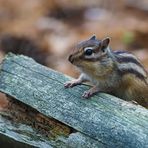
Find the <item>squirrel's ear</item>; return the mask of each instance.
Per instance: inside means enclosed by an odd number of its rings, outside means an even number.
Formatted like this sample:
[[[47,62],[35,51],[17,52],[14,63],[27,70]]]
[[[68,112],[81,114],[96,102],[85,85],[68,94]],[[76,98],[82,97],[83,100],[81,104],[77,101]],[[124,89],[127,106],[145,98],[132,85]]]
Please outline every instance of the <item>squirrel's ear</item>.
[[[96,36],[94,35],[88,40],[96,40]]]
[[[104,50],[107,48],[110,42],[110,38],[108,37],[104,38],[101,42],[101,49]]]

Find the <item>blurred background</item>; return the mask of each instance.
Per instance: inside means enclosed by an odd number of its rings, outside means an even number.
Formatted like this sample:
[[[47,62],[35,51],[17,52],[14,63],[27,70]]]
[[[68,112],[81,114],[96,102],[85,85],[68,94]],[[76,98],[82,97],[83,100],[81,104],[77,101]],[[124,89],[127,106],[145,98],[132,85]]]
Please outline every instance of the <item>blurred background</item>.
[[[0,0],[0,61],[2,60],[6,53],[11,52],[18,54],[23,54],[29,56],[33,58],[38,62],[44,65],[69,75],[75,77],[79,74],[75,69],[67,60],[67,58],[73,46],[74,45],[83,40],[88,39],[91,35],[95,34],[100,39],[101,39],[107,36],[111,37],[111,46],[114,50],[121,49],[119,50],[125,49],[130,51],[137,55],[142,62],[144,66],[148,69],[148,0]]]

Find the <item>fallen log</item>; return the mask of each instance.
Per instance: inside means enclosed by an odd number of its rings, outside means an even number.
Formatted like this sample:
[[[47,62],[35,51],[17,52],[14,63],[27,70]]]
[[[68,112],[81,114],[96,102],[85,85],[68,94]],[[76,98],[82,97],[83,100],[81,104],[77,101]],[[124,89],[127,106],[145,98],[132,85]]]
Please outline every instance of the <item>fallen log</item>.
[[[7,114],[1,111],[0,132],[0,137],[8,137],[3,139],[3,144],[5,144],[9,137],[19,143],[27,144],[36,147],[57,147],[90,148],[104,147],[111,148],[119,147],[130,148],[148,148],[148,110],[141,106],[130,103],[110,95],[102,93],[96,95],[90,99],[82,99],[81,94],[90,86],[84,85],[79,86],[69,89],[65,89],[63,84],[68,80],[72,78],[36,63],[33,59],[20,55],[8,54],[2,62],[0,70],[0,91],[8,95],[10,102]],[[23,125],[18,132],[16,126],[9,121],[13,119],[17,125]],[[34,130],[34,129],[42,131],[39,136]],[[27,126],[27,135],[23,136],[26,130],[22,127]],[[32,137],[37,139],[35,143],[32,139]],[[14,132],[11,136],[9,129]],[[32,130],[28,131],[28,127]],[[8,111],[11,110],[11,113]]]

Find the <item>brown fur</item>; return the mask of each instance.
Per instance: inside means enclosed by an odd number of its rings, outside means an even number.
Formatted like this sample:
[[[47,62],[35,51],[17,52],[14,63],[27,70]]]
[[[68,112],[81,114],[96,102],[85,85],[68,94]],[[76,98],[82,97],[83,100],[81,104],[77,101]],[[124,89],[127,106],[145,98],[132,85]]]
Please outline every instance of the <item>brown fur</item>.
[[[127,101],[131,101],[133,100],[145,107],[148,108],[148,76],[144,77],[141,78],[136,75],[138,73],[136,68],[132,67],[135,71],[131,71],[131,72],[127,70],[120,73],[119,72],[118,61],[120,60],[119,58],[116,64],[116,62],[111,55],[111,53],[104,52],[104,51],[99,48],[101,48],[99,40],[91,39],[86,41],[85,41],[78,45],[72,55],[70,55],[69,59],[71,63],[78,67],[79,67],[80,70],[90,78],[90,80],[94,85],[99,87],[99,91],[109,93],[114,95],[122,99]],[[97,59],[95,56],[91,58],[87,58],[84,52],[84,47],[91,47],[89,46],[96,47],[94,50],[94,54],[97,55]],[[133,60],[132,57],[128,58],[128,57],[125,59],[129,60],[137,65],[138,65],[134,58]],[[127,67],[128,69],[128,62],[130,61],[122,61],[119,63],[127,63]]]
[[[119,97],[124,100],[130,101],[134,100],[141,105],[146,107],[147,109],[148,107],[148,83],[147,85],[145,81],[143,81],[132,74],[128,74],[124,75],[121,82],[120,81],[120,85],[119,87],[115,93],[116,96]]]

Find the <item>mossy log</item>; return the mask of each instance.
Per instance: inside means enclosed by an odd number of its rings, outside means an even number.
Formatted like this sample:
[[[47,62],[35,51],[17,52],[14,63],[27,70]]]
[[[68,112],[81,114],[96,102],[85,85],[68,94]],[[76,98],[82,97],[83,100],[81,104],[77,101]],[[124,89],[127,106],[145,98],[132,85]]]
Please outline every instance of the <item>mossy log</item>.
[[[132,148],[148,148],[148,110],[141,106],[130,103],[110,95],[102,93],[94,96],[90,99],[83,99],[81,96],[83,92],[89,88],[89,86],[85,85],[78,86],[70,89],[65,89],[64,84],[66,81],[72,78],[36,63],[33,59],[20,55],[8,54],[1,64],[0,73],[0,91],[9,96],[9,106],[7,112],[0,112],[1,116],[0,121],[0,139],[2,144],[6,146],[8,142],[12,145],[23,147],[43,147],[82,148],[113,148],[117,147]]]

